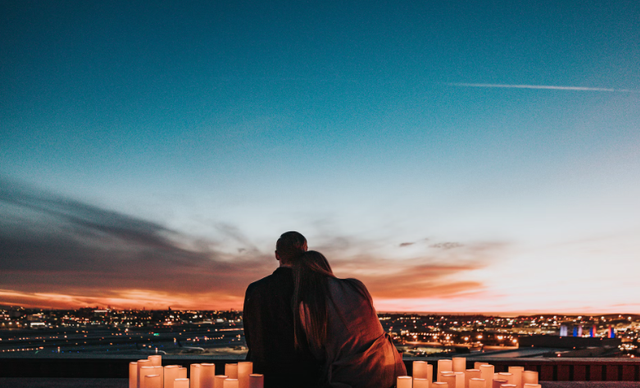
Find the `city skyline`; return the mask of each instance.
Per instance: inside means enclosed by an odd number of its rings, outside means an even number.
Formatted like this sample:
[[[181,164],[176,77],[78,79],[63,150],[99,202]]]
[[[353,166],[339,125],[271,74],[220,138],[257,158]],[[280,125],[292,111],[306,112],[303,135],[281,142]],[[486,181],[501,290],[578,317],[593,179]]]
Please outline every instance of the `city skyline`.
[[[599,314],[604,313],[640,314],[640,256],[640,94],[637,1],[615,1],[606,5],[572,2],[406,2],[399,4],[360,2],[263,3],[259,1],[167,3],[0,1],[0,52],[0,304],[64,308],[101,305],[119,308],[240,309],[247,284],[271,273],[279,265],[273,256],[276,238],[285,231],[296,230],[307,236],[309,247],[326,255],[337,276],[359,278],[368,287],[379,311]]]

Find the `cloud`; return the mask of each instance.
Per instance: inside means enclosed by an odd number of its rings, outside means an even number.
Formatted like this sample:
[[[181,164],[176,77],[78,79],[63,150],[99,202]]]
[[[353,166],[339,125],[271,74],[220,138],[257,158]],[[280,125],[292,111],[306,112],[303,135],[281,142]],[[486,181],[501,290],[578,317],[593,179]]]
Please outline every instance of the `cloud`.
[[[410,246],[416,244],[413,242],[404,242],[399,244],[399,247],[405,247]]]
[[[575,91],[609,92],[632,93],[640,93],[638,90],[606,88],[586,87],[564,86],[534,85],[518,84],[495,84],[473,83],[446,83],[445,85],[457,87],[487,88],[504,88],[527,89],[552,90]]]
[[[452,249],[461,247],[465,246],[463,244],[456,242],[441,242],[443,243],[438,243],[430,245],[430,247],[434,248],[445,249]]]

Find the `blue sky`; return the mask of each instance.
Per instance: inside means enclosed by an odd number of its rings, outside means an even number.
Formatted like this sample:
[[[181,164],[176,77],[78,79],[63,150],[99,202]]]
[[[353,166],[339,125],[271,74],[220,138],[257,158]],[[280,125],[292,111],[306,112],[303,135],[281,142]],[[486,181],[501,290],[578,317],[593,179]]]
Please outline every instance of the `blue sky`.
[[[311,247],[325,252],[339,276],[364,278],[380,309],[409,309],[427,311],[601,311],[640,312],[637,281],[640,222],[640,152],[639,5],[636,1],[590,2],[332,2],[59,2],[1,1],[0,114],[1,235],[6,256],[0,291],[4,303],[43,304],[40,294],[65,296],[72,305],[108,300],[119,305],[195,305],[186,297],[170,301],[170,292],[202,295],[198,302],[212,308],[240,305],[245,284],[269,273],[278,264],[270,258],[277,235],[292,228],[307,235]],[[79,261],[121,260],[142,265],[136,251],[152,256],[168,246],[198,262],[213,282],[233,271],[241,273],[234,282],[208,291],[206,280],[189,289],[189,274],[179,282],[138,284],[105,266],[83,274],[70,271],[62,281],[45,281],[32,269],[45,260],[53,271]],[[114,279],[115,286],[84,284],[86,276]],[[155,264],[171,274],[171,255]],[[226,300],[217,304],[206,297],[214,291]],[[35,264],[25,269],[16,263],[25,261]],[[76,244],[87,249],[79,258]],[[25,249],[42,243],[42,251]]]

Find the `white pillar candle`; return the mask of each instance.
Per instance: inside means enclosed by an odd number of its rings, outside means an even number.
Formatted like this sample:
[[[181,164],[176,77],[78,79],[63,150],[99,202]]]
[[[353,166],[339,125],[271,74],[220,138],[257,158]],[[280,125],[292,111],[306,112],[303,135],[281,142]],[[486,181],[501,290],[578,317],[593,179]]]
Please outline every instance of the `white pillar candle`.
[[[429,380],[425,378],[418,378],[414,377],[413,380],[413,388],[429,388]]]
[[[454,372],[454,374],[456,377],[456,388],[465,388],[465,373],[463,372]]]
[[[162,356],[160,355],[152,355],[147,358],[152,362],[153,367],[154,366],[161,366],[162,364]]]
[[[249,377],[249,388],[263,388],[264,386],[264,376],[261,374],[251,374]]]
[[[224,386],[224,381],[229,377],[225,375],[217,375],[215,376],[214,377],[214,384],[213,388],[223,388]]]
[[[156,374],[155,371],[155,367],[151,366],[145,366],[141,367],[138,374],[139,384],[139,388],[144,388],[145,386],[145,377],[148,375],[152,375]]]
[[[432,381],[433,365],[429,364],[424,361],[413,361],[413,375],[414,379],[417,378],[422,378],[426,379],[430,382]]]
[[[481,378],[485,380],[485,388],[492,388],[492,383],[494,372],[495,369],[493,365],[487,364],[482,364],[484,365],[480,365],[481,377]]]
[[[498,378],[502,380],[507,380],[507,383],[515,385],[514,381],[515,377],[514,377],[513,373],[507,372],[499,372],[499,376]]]
[[[129,388],[138,388],[137,383],[138,385],[137,378],[137,373],[138,371],[137,362],[130,362],[129,367]]]
[[[224,380],[224,383],[223,388],[238,388],[239,386],[239,384],[238,379],[236,379],[228,378]],[[238,365],[236,364],[235,364],[236,366]]]
[[[481,378],[473,378],[469,380],[469,388],[485,388],[485,380]]]
[[[541,385],[539,384],[530,384],[526,383],[528,384],[524,384],[524,388],[541,388]]]
[[[449,373],[445,373],[441,374],[440,375],[441,382],[446,382],[448,386],[448,388],[457,388],[456,383],[457,378],[455,374],[453,372]]]
[[[140,379],[141,373],[141,368],[147,366],[152,366],[151,361],[149,360],[138,360],[137,363],[137,387],[139,388],[141,385],[141,377]]]
[[[214,388],[215,364],[211,363],[201,363],[200,366],[200,388]]]
[[[474,369],[478,369],[479,370],[481,365],[488,365],[488,363],[484,362],[474,362]]]
[[[238,377],[238,364],[236,363],[227,363],[225,366],[225,375],[230,379],[237,379]]]
[[[448,383],[446,382],[433,382],[431,385],[432,388],[448,388]]]
[[[190,388],[189,385],[189,379],[187,378],[179,378],[174,381],[174,388]]]
[[[201,364],[191,364],[190,367],[190,388],[201,388],[200,383]]]
[[[397,379],[397,388],[412,388],[412,377],[408,376],[398,376]]]
[[[178,370],[178,378],[183,379],[183,378],[187,378],[187,368],[181,367]]]
[[[467,369],[465,373],[465,388],[469,388],[469,381],[473,378],[481,378],[481,375],[480,370],[476,369]]]
[[[178,377],[178,371],[180,367],[177,365],[169,365],[164,367],[164,388],[174,388],[174,382]]]
[[[437,381],[444,381],[443,378],[443,376],[447,376],[452,375],[455,373],[452,371],[441,371],[443,372],[438,372]],[[453,386],[452,388],[454,388]]]
[[[455,372],[464,372],[466,369],[466,358],[462,357],[453,357],[452,360],[452,365],[453,369],[451,369]]]
[[[506,383],[508,384],[502,384],[500,388],[516,388],[516,385],[514,384],[510,384]]]
[[[439,359],[437,365],[437,372],[438,378],[441,374],[441,372],[446,371],[453,371],[453,367],[452,360],[448,359]],[[454,387],[449,387],[452,388]]]
[[[143,387],[141,388],[162,388],[162,379],[161,375],[155,374],[151,375],[145,375],[143,381]]]
[[[253,373],[253,362],[238,362],[238,374],[239,388],[249,388],[249,375]]]
[[[492,382],[492,388],[502,388],[500,387],[504,384],[507,384],[507,380],[499,379],[494,379]]]
[[[524,371],[524,367],[520,366],[509,366],[508,371],[508,372],[513,374],[513,384],[514,384],[519,388],[523,388],[522,385],[522,375]]]
[[[537,385],[538,383],[538,372],[536,371],[524,371],[522,377],[523,388],[525,384],[533,384]]]

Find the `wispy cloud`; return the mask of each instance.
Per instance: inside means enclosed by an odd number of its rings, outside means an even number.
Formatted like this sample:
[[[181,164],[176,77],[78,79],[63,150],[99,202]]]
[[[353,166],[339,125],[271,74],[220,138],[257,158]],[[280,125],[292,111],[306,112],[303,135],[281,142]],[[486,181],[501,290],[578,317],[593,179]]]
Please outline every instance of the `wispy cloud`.
[[[605,88],[590,87],[570,86],[535,85],[519,84],[497,84],[475,83],[445,83],[445,85],[457,87],[482,88],[501,88],[524,89],[552,90],[575,91],[609,92],[632,93],[640,93],[640,90]]]

